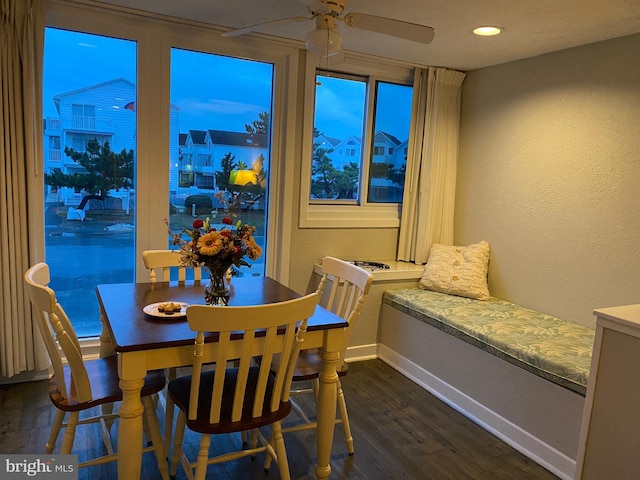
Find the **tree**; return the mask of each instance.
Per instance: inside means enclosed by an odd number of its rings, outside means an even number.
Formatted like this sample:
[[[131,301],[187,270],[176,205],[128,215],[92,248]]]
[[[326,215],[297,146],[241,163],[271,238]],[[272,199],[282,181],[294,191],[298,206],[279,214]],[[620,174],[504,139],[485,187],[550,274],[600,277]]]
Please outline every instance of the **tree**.
[[[87,143],[86,151],[82,152],[65,146],[65,154],[85,169],[87,173],[64,174],[58,168],[51,174],[45,175],[45,183],[55,187],[71,187],[84,190],[89,193],[83,197],[78,209],[83,209],[87,202],[91,199],[104,201],[107,197],[109,190],[131,188],[133,184],[134,164],[134,151],[124,149],[119,153],[112,152],[108,140],[101,146],[96,138]]]
[[[231,171],[237,169],[237,165],[235,161],[235,156],[231,152],[227,152],[221,160],[221,171],[217,171],[214,173],[216,181],[216,184],[219,190],[224,190],[229,188],[229,178]]]
[[[253,121],[251,124],[245,124],[245,128],[247,133],[254,134],[267,134],[269,130],[269,113],[266,111],[258,114],[258,119]]]
[[[402,186],[404,186],[406,174],[406,163],[400,166],[402,167],[396,169],[394,168],[390,169],[389,172],[388,178],[396,184]]]
[[[339,198],[352,199],[357,188],[359,169],[357,164],[352,162],[348,165],[344,166],[342,171],[336,169],[329,155],[334,152],[332,148],[323,148],[317,138],[323,135],[317,128],[314,128],[314,140],[312,156],[312,169],[311,194],[317,198],[335,199]]]

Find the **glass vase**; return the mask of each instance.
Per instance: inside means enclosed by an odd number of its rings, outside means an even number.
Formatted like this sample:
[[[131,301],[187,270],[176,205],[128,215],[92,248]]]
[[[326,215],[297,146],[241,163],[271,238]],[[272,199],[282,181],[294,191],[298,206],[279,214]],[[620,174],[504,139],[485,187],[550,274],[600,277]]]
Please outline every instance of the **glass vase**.
[[[218,306],[223,305],[227,305],[230,297],[230,274],[228,277],[227,272],[230,266],[225,266],[221,267],[209,267],[209,283],[205,286],[204,293],[205,304]]]

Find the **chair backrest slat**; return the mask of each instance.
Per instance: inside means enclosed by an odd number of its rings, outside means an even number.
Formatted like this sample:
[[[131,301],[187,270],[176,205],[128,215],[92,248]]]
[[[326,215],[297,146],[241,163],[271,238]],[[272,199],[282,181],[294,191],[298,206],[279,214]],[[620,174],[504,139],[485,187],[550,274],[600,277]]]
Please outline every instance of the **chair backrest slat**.
[[[271,304],[252,306],[223,306],[190,305],[186,312],[190,329],[197,332],[193,361],[194,366],[188,417],[194,420],[197,410],[200,385],[200,369],[203,362],[215,361],[217,366],[226,366],[228,361],[239,361],[236,369],[215,368],[211,400],[210,423],[217,423],[220,419],[221,404],[227,375],[236,375],[235,388],[232,410],[232,421],[240,421],[248,392],[248,385],[255,387],[252,416],[257,417],[267,409],[272,412],[278,409],[281,401],[288,401],[292,373],[291,360],[295,361],[306,327],[307,320],[313,313],[318,302],[318,294],[314,292],[306,296],[288,301]],[[252,359],[259,356],[269,360],[278,353],[285,359],[275,373],[274,382],[270,381],[270,361],[261,361],[258,366],[252,364]],[[218,334],[218,341],[208,343],[204,341],[208,333]],[[273,390],[269,396],[268,388],[273,383]],[[241,348],[236,347],[239,340],[242,344]]]

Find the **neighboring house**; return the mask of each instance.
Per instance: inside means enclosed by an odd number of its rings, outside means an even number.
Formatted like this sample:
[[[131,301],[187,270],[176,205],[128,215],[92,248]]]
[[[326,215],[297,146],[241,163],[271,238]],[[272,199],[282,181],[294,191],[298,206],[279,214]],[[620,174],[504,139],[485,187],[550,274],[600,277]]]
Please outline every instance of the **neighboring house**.
[[[372,161],[375,163],[387,163],[393,165],[393,168],[399,168],[406,163],[406,152],[399,148],[403,143],[396,137],[384,131],[375,132],[373,150],[373,157]]]
[[[117,152],[136,148],[136,127],[135,102],[136,89],[135,84],[123,78],[119,78],[110,81],[54,96],[53,100],[58,114],[57,118],[46,118],[44,122],[44,138],[45,172],[50,173],[58,167],[65,174],[81,173],[85,170],[64,153],[65,145],[78,151],[84,151],[88,142],[96,138],[101,144],[108,141],[112,150]]]
[[[373,163],[388,163],[393,165],[393,168],[399,168],[406,164],[407,148],[408,139],[403,142],[394,136],[384,131],[375,132],[373,150]],[[362,146],[360,137],[350,136],[342,140],[330,139],[327,137],[321,136],[316,138],[316,144],[320,138],[324,142],[320,144],[323,148],[332,148],[333,152],[329,154],[335,167],[340,171],[345,166],[352,162],[359,164],[360,160]]]
[[[186,134],[178,134],[180,145],[178,159],[178,185],[171,184],[171,192],[175,191],[179,197],[188,188],[195,187],[202,189],[216,189],[215,171],[222,171],[221,160],[228,154],[232,155],[236,164],[242,161],[249,169],[261,154],[264,159],[263,169],[268,170],[269,147],[268,135],[264,134],[252,134],[244,132],[234,132],[209,129],[211,130],[191,130]]]
[[[333,161],[334,167],[340,171],[351,163],[360,164],[361,146],[361,137],[349,136],[344,139],[339,141],[333,147],[333,152],[329,154],[330,157]]]

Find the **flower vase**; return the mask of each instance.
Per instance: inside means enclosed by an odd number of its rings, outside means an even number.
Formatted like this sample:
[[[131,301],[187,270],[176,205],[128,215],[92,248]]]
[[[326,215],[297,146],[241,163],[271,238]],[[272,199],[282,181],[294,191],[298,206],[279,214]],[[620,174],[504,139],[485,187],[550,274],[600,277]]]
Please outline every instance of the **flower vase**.
[[[226,305],[228,304],[230,293],[230,275],[228,278],[227,273],[229,266],[223,266],[225,267],[208,268],[209,272],[209,281],[204,290],[204,299],[206,304],[215,306]]]

